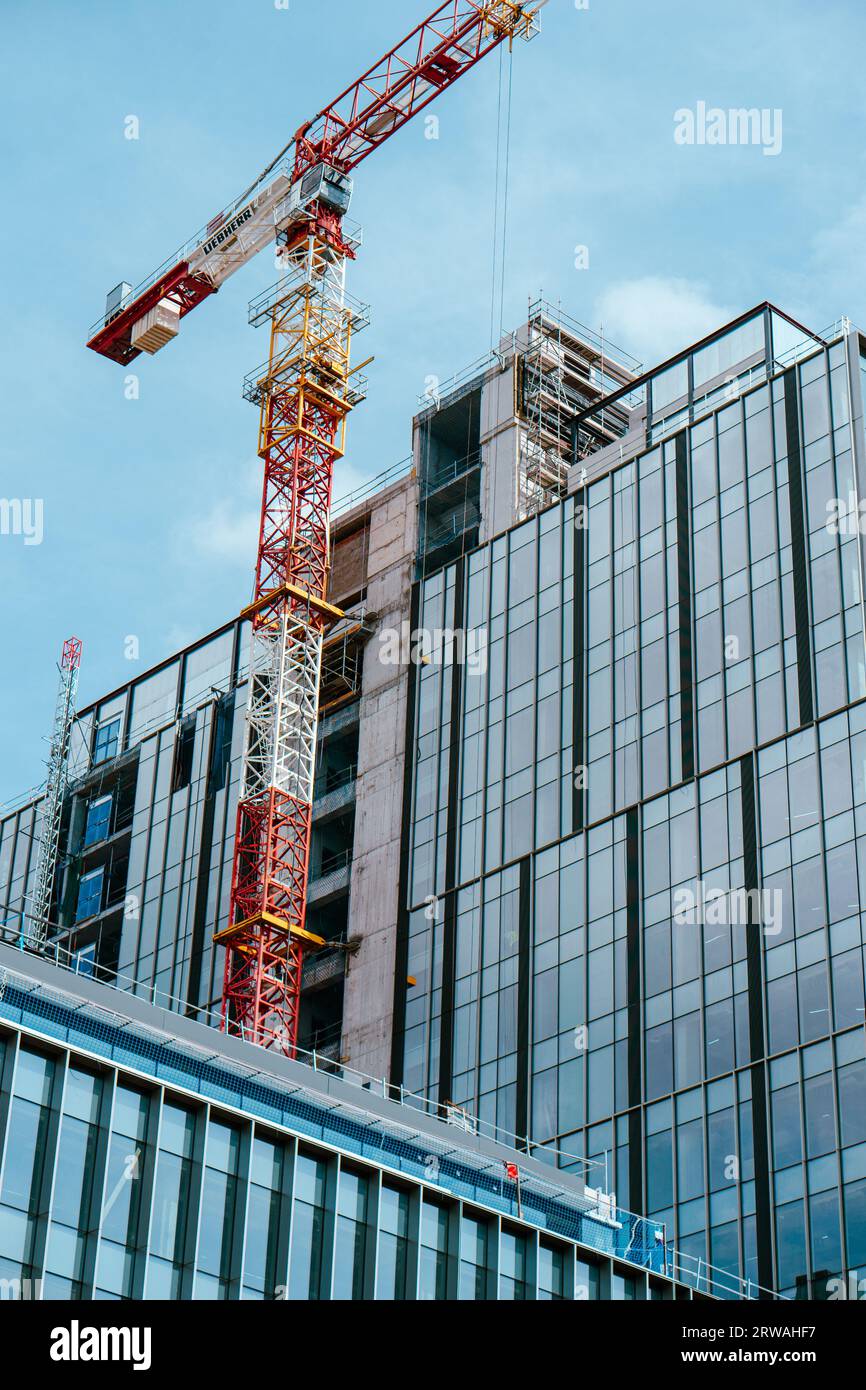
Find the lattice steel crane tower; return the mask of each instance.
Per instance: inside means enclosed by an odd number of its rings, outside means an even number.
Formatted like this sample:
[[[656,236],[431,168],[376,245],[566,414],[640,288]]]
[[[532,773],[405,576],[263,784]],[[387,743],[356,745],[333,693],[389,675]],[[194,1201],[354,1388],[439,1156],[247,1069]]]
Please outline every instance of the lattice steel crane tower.
[[[275,288],[251,305],[251,322],[271,322],[268,366],[245,392],[261,408],[259,452],[264,464],[264,487],[254,595],[244,613],[252,629],[246,732],[229,922],[215,938],[226,951],[222,1017],[225,1030],[292,1055],[296,1050],[302,964],[305,946],[325,944],[307,931],[306,918],[318,699],[324,632],[343,615],[327,602],[333,466],[344,455],[346,418],[363,397],[363,382],[349,364],[353,336],[366,322],[366,312],[346,295],[346,269],[360,243],[344,223],[352,196],[352,170],[502,42],[535,37],[542,0],[448,0],[313,120],[306,123],[254,184],[135,292],[124,283],[109,295],[105,317],[95,328],[88,347],[124,365],[144,350],[153,354],[177,336],[181,319],[259,251],[276,239],[285,273]]]
[[[60,676],[54,722],[47,767],[48,771],[42,814],[42,824],[38,850],[35,884],[26,936],[27,944],[37,945],[44,941],[50,916],[59,845],[63,806],[68,780],[68,756],[75,715],[75,705],[83,644],[72,636],[64,642],[59,666]]]

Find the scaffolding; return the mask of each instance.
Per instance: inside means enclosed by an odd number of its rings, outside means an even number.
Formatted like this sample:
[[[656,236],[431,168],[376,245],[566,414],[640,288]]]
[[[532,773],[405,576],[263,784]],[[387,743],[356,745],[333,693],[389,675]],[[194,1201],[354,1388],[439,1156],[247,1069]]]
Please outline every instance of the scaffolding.
[[[364,646],[372,634],[374,616],[365,612],[356,616],[347,615],[346,619],[336,624],[326,638],[323,647],[319,704],[320,715],[326,714],[361,695],[362,686]]]
[[[51,909],[56,872],[64,801],[68,783],[68,756],[74,718],[82,645],[77,638],[73,637],[64,642],[59,666],[60,678],[48,763],[48,773],[42,815],[41,837],[39,841],[35,884],[28,933],[29,940],[35,944],[44,941],[51,916]]]
[[[605,337],[571,320],[558,308],[540,300],[529,306],[526,346],[518,358],[516,380],[516,412],[521,425],[518,444],[517,519],[527,519],[566,494],[569,468],[574,461],[573,429],[575,416],[635,379],[641,364],[605,341]],[[624,435],[628,427],[628,410],[611,410],[606,424],[611,441]]]

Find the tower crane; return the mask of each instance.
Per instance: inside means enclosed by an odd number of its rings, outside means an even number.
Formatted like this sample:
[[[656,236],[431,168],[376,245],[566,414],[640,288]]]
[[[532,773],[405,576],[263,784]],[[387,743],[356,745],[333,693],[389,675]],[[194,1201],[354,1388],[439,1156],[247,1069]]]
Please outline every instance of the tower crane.
[[[307,929],[306,912],[319,687],[324,633],[342,614],[328,602],[330,514],[334,465],[344,455],[346,418],[364,396],[363,379],[350,361],[353,336],[366,324],[366,312],[346,292],[346,270],[360,243],[347,222],[354,169],[499,45],[536,36],[542,0],[448,0],[313,119],[301,126],[292,140],[242,194],[135,291],[124,283],[108,296],[105,316],[92,332],[88,347],[121,365],[160,350],[177,336],[183,319],[261,250],[276,240],[283,275],[276,286],[251,304],[251,323],[270,322],[269,361],[244,392],[260,409],[259,453],[264,465],[264,488],[253,600],[240,615],[249,620],[252,633],[245,738],[229,921],[214,939],[225,947],[222,1028],[264,1046],[294,1055],[297,1045],[301,976],[305,948],[325,944]]]
[[[36,878],[27,936],[30,943],[37,945],[44,941],[50,916],[58,853],[64,799],[68,783],[68,756],[75,715],[75,706],[83,643],[73,636],[64,642],[59,665],[60,678],[48,762],[48,773],[42,815],[42,825],[37,854]]]

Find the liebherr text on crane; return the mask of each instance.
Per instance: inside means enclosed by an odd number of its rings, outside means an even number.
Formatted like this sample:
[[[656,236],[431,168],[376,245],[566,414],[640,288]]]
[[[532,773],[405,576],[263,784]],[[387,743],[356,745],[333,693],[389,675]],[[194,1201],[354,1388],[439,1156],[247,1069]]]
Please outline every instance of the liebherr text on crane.
[[[261,250],[276,240],[283,274],[275,289],[255,302],[252,321],[271,323],[270,360],[248,394],[261,408],[259,452],[264,464],[264,489],[253,601],[242,612],[252,628],[244,751],[229,922],[214,938],[226,951],[221,1024],[226,1031],[293,1056],[296,1050],[304,948],[325,944],[307,929],[306,909],[319,691],[324,633],[344,616],[328,602],[331,498],[335,463],[344,455],[346,418],[363,397],[362,382],[350,364],[352,339],[367,317],[346,295],[346,267],[359,246],[346,224],[354,168],[499,45],[536,36],[543,0],[448,0],[297,134],[254,183],[135,291],[124,283],[109,294],[104,318],[93,330],[88,347],[124,366],[144,351],[154,355],[177,336],[183,318]]]

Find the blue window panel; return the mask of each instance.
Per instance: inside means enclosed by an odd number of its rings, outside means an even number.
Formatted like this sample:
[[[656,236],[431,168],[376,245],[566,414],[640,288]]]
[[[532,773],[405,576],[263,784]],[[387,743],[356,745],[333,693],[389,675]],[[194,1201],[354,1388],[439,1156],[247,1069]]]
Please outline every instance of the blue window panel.
[[[82,877],[80,882],[76,912],[76,923],[95,915],[101,911],[104,871],[101,867]]]
[[[106,839],[110,832],[111,811],[113,802],[113,798],[109,795],[98,799],[90,803],[88,807],[84,841],[84,847],[88,847]]]
[[[97,764],[114,758],[118,752],[120,735],[121,721],[117,718],[97,728],[95,737],[93,755],[93,762]]]

